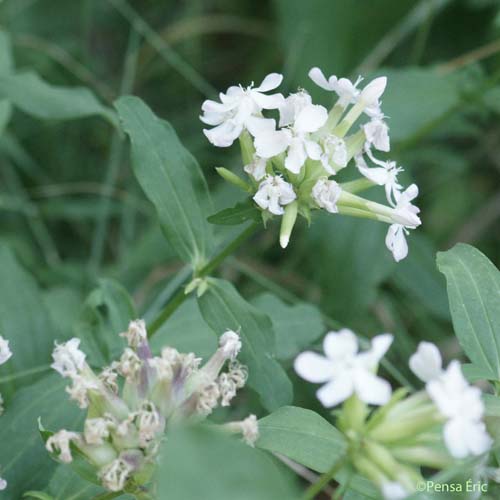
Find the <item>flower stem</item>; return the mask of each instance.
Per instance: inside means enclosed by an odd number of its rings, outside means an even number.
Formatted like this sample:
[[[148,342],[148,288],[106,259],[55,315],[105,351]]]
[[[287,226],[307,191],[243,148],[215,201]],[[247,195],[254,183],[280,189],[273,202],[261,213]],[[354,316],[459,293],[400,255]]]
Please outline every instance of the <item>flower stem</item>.
[[[256,222],[249,226],[216,255],[203,267],[194,273],[193,278],[202,278],[207,276],[217,269],[222,262],[230,255],[255,232],[261,223]],[[182,284],[177,292],[148,327],[148,336],[152,337],[155,332],[164,324],[183,303],[188,296],[185,292],[184,286]]]
[[[347,456],[345,456],[336,461],[330,469],[320,477],[318,481],[310,486],[306,491],[303,496],[303,500],[314,500],[317,494],[321,492],[330,481],[332,480],[334,475],[343,467],[346,461]]]

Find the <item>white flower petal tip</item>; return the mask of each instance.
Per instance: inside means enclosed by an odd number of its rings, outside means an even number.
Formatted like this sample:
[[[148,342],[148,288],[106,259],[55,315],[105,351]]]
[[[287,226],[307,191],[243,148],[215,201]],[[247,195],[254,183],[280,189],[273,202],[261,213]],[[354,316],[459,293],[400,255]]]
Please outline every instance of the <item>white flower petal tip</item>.
[[[285,249],[288,245],[290,240],[290,236],[288,235],[282,235],[279,240],[281,248]]]
[[[377,102],[380,98],[384,92],[387,84],[387,77],[383,76],[375,79],[370,82],[361,92],[361,96],[364,102],[369,105]]]
[[[308,74],[309,78],[317,85],[325,90],[330,91],[335,91],[335,85],[330,82],[325,76],[321,69],[317,67],[313,67]],[[334,81],[331,76],[330,80],[334,83],[336,81],[336,77]]]
[[[242,345],[239,334],[231,330],[227,330],[220,338],[219,341],[219,345],[222,350],[227,357],[233,359],[237,356],[241,349]]]
[[[86,356],[79,348],[80,343],[80,339],[76,338],[72,338],[72,339],[62,344],[57,344],[57,343],[52,355],[54,362],[51,366],[54,370],[58,371],[63,377],[71,377],[77,375],[82,369],[84,367]]]
[[[400,483],[394,482],[387,482],[383,484],[381,489],[384,500],[403,500],[408,497],[409,493]]]
[[[7,486],[7,481],[4,479],[0,477],[0,491],[2,491],[6,490]]]
[[[4,364],[5,363],[11,358],[12,354],[12,353],[9,347],[9,341],[0,336],[0,365]]]
[[[424,382],[428,382],[439,377],[443,373],[442,366],[442,360],[441,355],[436,345],[429,342],[420,342],[416,352],[410,357],[409,364],[410,369],[418,378]]]

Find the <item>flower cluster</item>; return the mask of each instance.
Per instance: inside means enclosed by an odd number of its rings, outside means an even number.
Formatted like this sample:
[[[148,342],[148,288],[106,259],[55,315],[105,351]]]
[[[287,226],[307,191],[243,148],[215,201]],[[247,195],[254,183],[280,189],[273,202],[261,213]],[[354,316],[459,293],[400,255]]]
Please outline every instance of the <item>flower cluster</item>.
[[[486,453],[493,444],[483,421],[484,409],[480,390],[467,382],[463,375],[459,361],[453,361],[443,370],[441,356],[436,346],[423,341],[409,361],[410,368],[426,385],[426,389],[407,396],[406,388],[393,392],[388,382],[376,375],[378,364],[392,343],[392,335],[384,334],[375,337],[367,351],[359,352],[358,339],[352,331],[345,329],[338,332],[331,332],[326,335],[323,346],[326,357],[313,352],[304,352],[296,358],[294,365],[297,374],[309,382],[325,384],[317,391],[317,397],[324,406],[329,408],[344,402],[337,423],[349,441],[353,467],[377,485],[386,499],[393,500],[403,499],[415,492],[416,486],[423,481],[421,467],[441,469],[451,465],[454,460]],[[376,405],[381,407],[371,412],[367,405]]]
[[[211,144],[226,148],[239,138],[244,165],[243,170],[249,175],[249,183],[223,167],[216,169],[220,175],[251,194],[255,203],[262,211],[264,221],[273,216],[282,216],[280,242],[282,247],[287,247],[298,213],[310,221],[311,210],[320,209],[328,212],[370,218],[390,224],[385,242],[397,262],[405,257],[408,251],[405,234],[420,225],[419,210],[412,202],[419,193],[415,183],[405,189],[398,181],[398,174],[403,170],[393,161],[385,161],[375,157],[374,150],[385,152],[390,150],[389,129],[382,111],[380,99],[386,87],[386,77],[378,77],[360,89],[361,77],[355,82],[332,75],[327,79],[318,67],[309,72],[310,79],[323,89],[336,95],[337,99],[331,110],[313,103],[309,93],[302,89],[285,98],[281,93],[268,94],[281,84],[283,77],[276,73],[269,74],[258,87],[233,86],[219,95],[220,101],[207,100],[203,103],[201,120],[212,128],[203,130]],[[388,205],[379,204],[360,197],[354,193],[375,185],[384,186]],[[361,177],[356,180],[341,184],[332,179],[352,161]],[[275,109],[279,114],[279,120],[263,115]],[[356,131],[348,134],[356,124]]]
[[[120,491],[126,488],[140,487],[149,482],[153,473],[160,443],[168,426],[187,419],[207,417],[217,405],[228,406],[238,390],[244,386],[247,378],[247,369],[236,360],[241,347],[240,335],[229,330],[220,337],[219,348],[202,367],[201,360],[192,353],[184,354],[166,346],[158,357],[153,356],[148,343],[144,320],[130,322],[128,331],[120,335],[126,338],[128,344],[119,360],[106,367],[97,376],[87,363],[85,354],[79,349],[80,340],[75,338],[55,347],[52,367],[72,383],[66,390],[81,408],[88,409],[83,432],[62,430],[50,436],[46,442],[46,448],[60,461],[68,463],[73,461],[72,450],[77,450],[95,468],[103,486],[110,491]],[[257,418],[252,415],[243,421],[227,423],[223,426],[227,431],[241,433],[248,444],[253,445],[258,436]]]
[[[4,364],[9,360],[12,355],[12,353],[9,347],[9,342],[0,335],[0,365]],[[7,486],[7,482],[0,476],[0,491],[4,490]],[[3,412],[3,399],[0,393],[0,416]]]

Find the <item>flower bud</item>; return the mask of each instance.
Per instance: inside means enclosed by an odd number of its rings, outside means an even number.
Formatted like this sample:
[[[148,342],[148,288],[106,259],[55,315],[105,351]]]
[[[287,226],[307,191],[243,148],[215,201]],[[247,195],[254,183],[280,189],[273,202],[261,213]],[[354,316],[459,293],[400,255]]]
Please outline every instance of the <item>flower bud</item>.
[[[387,81],[387,77],[383,76],[384,77],[379,77],[373,80],[362,90],[361,95],[362,100],[368,105],[373,104],[377,102],[384,92],[386,87]]]

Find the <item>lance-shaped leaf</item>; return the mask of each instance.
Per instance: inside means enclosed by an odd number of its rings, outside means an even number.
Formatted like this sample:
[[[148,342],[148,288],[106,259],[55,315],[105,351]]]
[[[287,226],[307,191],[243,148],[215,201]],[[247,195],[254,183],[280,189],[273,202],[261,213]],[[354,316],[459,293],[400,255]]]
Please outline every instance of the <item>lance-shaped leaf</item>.
[[[28,384],[49,368],[54,340],[58,339],[62,340],[59,331],[53,323],[43,301],[43,297],[36,282],[31,276],[19,263],[9,248],[4,245],[0,245],[0,335],[9,340],[11,350],[15,353],[9,361],[0,367],[0,379],[1,391],[4,397],[9,397],[19,386]]]
[[[170,433],[167,443],[163,446],[158,497],[187,500],[220,500],[224,499],[239,500],[293,500],[298,498],[292,481],[288,481],[277,463],[266,454],[243,443],[236,438],[226,435],[211,428],[202,427],[189,429],[175,430]]]
[[[92,291],[86,300],[75,328],[75,335],[82,340],[81,349],[88,354],[90,364],[101,367],[119,357],[125,345],[125,341],[119,337],[119,333],[126,331],[130,321],[136,319],[136,314],[133,302],[125,289],[117,282],[107,279],[101,279],[96,289]]]
[[[195,268],[202,266],[212,248],[212,233],[206,218],[206,207],[203,203],[208,197],[204,180],[196,161],[181,143],[172,127],[167,123],[157,118],[144,102],[135,97],[127,96],[119,99],[115,104],[125,131],[130,137],[132,148],[132,163],[135,174],[146,195],[156,208],[165,235],[172,246],[183,260],[191,262]]]
[[[8,489],[0,494],[2,500],[19,500],[25,491],[32,490],[43,490],[50,479],[52,474],[57,466],[45,449],[39,431],[37,422],[39,417],[46,427],[55,429],[66,428],[72,430],[80,428],[83,414],[76,405],[70,402],[64,388],[67,382],[55,373],[44,377],[36,383],[17,392],[12,400],[8,404],[0,423],[0,464],[3,476],[8,482]]]
[[[255,206],[253,200],[249,199],[242,202],[237,203],[234,207],[230,208],[224,209],[212,215],[207,219],[211,224],[220,225],[238,225],[250,220],[259,222],[261,219],[261,213]]]
[[[100,115],[115,125],[117,121],[114,111],[101,104],[96,97],[89,89],[82,87],[67,87],[51,85],[40,78],[35,72],[21,72],[17,73],[0,75],[0,98],[6,98],[15,106],[26,113],[40,119],[66,120],[77,119],[95,115]]]
[[[292,388],[291,383],[284,370],[275,358],[276,351],[275,336],[270,319],[240,296],[236,289],[229,283],[223,280],[210,278],[207,291],[198,299],[201,312],[205,320],[214,331],[219,335],[228,329],[239,331],[242,340],[243,346],[239,359],[248,366],[249,372],[248,385],[258,393],[265,408],[271,410],[290,403],[292,399]]]
[[[11,40],[7,32],[0,30],[0,76],[11,74],[13,67]],[[1,135],[11,117],[11,102],[7,99],[0,99],[0,133]]]
[[[500,273],[490,261],[478,250],[468,245],[458,244],[449,251],[438,254],[437,260],[439,269],[445,274],[447,281],[447,288],[454,328],[461,345],[467,355],[476,366],[489,374],[489,378],[500,381]]]
[[[348,443],[344,436],[337,429],[321,416],[310,410],[297,407],[288,406],[279,409],[273,413],[259,420],[259,438],[255,446],[259,448],[283,455],[319,473],[325,473],[335,465],[341,464],[348,452]],[[334,477],[341,483],[348,481],[353,489],[369,498],[379,498],[378,492],[369,481],[358,475],[350,476],[348,470],[342,467]]]

